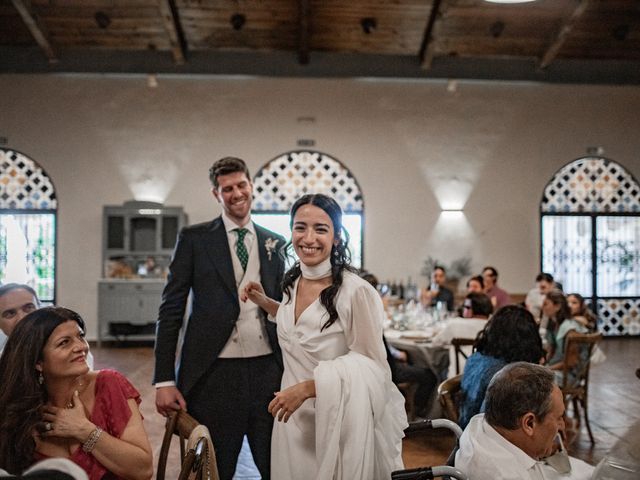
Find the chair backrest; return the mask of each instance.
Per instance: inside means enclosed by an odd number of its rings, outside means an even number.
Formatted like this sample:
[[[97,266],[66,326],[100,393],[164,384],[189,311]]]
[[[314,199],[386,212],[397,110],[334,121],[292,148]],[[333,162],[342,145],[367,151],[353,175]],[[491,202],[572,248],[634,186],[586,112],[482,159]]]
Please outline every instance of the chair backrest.
[[[473,346],[475,339],[465,338],[454,338],[451,340],[451,344],[454,348],[455,354],[455,362],[456,374],[460,374],[460,356],[466,360],[468,356],[462,349],[463,346]]]
[[[157,474],[156,480],[164,480],[169,451],[175,434],[179,438],[181,471],[179,478],[181,480],[189,478],[219,480],[215,458],[215,453],[208,430],[187,413],[181,410],[171,414],[167,419],[163,440],[159,455]],[[186,445],[193,444],[191,448]]]
[[[180,474],[178,480],[188,480],[192,479],[199,480],[218,480],[217,469],[212,473],[210,461],[212,452],[212,447],[210,441],[204,436],[200,436],[195,442],[193,446],[189,448],[182,462]]]
[[[565,348],[562,371],[562,378],[561,389],[565,395],[576,389],[583,389],[588,387],[588,382],[591,356],[596,345],[602,338],[602,333],[590,333],[584,334],[573,331],[567,334],[565,342]]]
[[[443,410],[445,417],[454,422],[458,423],[458,415],[459,399],[461,392],[461,383],[463,375],[459,374],[444,381],[438,386],[438,398]]]

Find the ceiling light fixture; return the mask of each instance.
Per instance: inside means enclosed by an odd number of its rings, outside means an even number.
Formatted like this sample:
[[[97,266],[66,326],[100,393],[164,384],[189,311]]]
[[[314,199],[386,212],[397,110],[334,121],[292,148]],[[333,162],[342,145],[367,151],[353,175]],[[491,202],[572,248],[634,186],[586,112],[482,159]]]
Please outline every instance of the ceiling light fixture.
[[[246,19],[245,15],[238,13],[236,13],[231,16],[230,21],[231,25],[234,30],[238,31],[242,29],[246,21]]]
[[[372,17],[366,17],[361,19],[361,26],[365,34],[371,34],[377,27],[377,22],[376,18]]]

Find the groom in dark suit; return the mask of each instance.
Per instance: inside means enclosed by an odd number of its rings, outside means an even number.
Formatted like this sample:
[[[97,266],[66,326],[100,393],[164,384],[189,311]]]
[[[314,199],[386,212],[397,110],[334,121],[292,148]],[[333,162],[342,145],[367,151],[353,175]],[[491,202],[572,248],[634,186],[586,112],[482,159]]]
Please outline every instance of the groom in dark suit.
[[[185,409],[211,432],[216,454],[220,479],[230,480],[233,476],[244,435],[248,438],[255,463],[264,479],[269,479],[271,434],[273,419],[267,409],[274,392],[279,390],[282,371],[282,362],[274,323],[267,321],[266,314],[252,302],[239,302],[239,293],[249,281],[260,282],[269,297],[280,299],[284,263],[280,252],[285,242],[282,237],[253,223],[250,218],[253,187],[247,167],[241,159],[226,157],[214,163],[210,170],[213,194],[222,207],[222,215],[212,221],[184,228],[180,233],[164,290],[157,323],[154,383],[156,387],[156,406],[159,413],[166,415],[172,410]],[[181,349],[180,360],[176,369],[176,352],[189,292],[192,296],[190,313]]]

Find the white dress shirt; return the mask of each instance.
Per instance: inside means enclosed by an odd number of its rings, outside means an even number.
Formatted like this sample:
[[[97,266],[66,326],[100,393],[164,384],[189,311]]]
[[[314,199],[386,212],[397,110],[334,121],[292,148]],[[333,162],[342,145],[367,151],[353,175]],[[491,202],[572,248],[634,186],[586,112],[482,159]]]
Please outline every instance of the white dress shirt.
[[[589,480],[595,468],[580,460],[570,457],[571,472],[567,474],[561,474],[545,463],[534,459],[502,436],[484,420],[484,414],[478,414],[472,418],[460,439],[460,446],[455,458],[455,466],[475,480]]]

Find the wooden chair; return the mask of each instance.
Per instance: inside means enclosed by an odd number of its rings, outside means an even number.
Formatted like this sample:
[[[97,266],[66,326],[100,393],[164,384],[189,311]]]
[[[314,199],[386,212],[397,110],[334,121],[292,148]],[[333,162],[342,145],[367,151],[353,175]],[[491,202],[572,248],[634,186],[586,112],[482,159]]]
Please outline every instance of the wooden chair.
[[[565,353],[562,368],[562,380],[560,385],[564,398],[566,408],[572,403],[579,425],[580,419],[580,406],[583,413],[589,437],[592,444],[595,443],[589,422],[588,413],[588,394],[590,363],[591,356],[596,345],[603,338],[601,333],[582,334],[575,332],[570,332],[567,336],[565,342]]]
[[[443,381],[438,387],[438,398],[443,410],[443,413],[447,419],[457,423],[459,414],[458,413],[459,399],[461,391],[461,386],[462,374],[460,374]]]
[[[164,480],[169,451],[174,435],[178,436],[180,448],[180,459],[181,469],[178,480],[194,479],[199,480],[219,480],[214,450],[208,429],[184,411],[180,410],[173,413],[167,418],[165,433],[159,455],[157,474],[156,480]]]
[[[465,338],[454,338],[451,340],[451,344],[454,348],[455,354],[455,359],[456,375],[460,374],[460,356],[466,360],[468,356],[462,349],[463,346],[473,346],[475,339]]]

